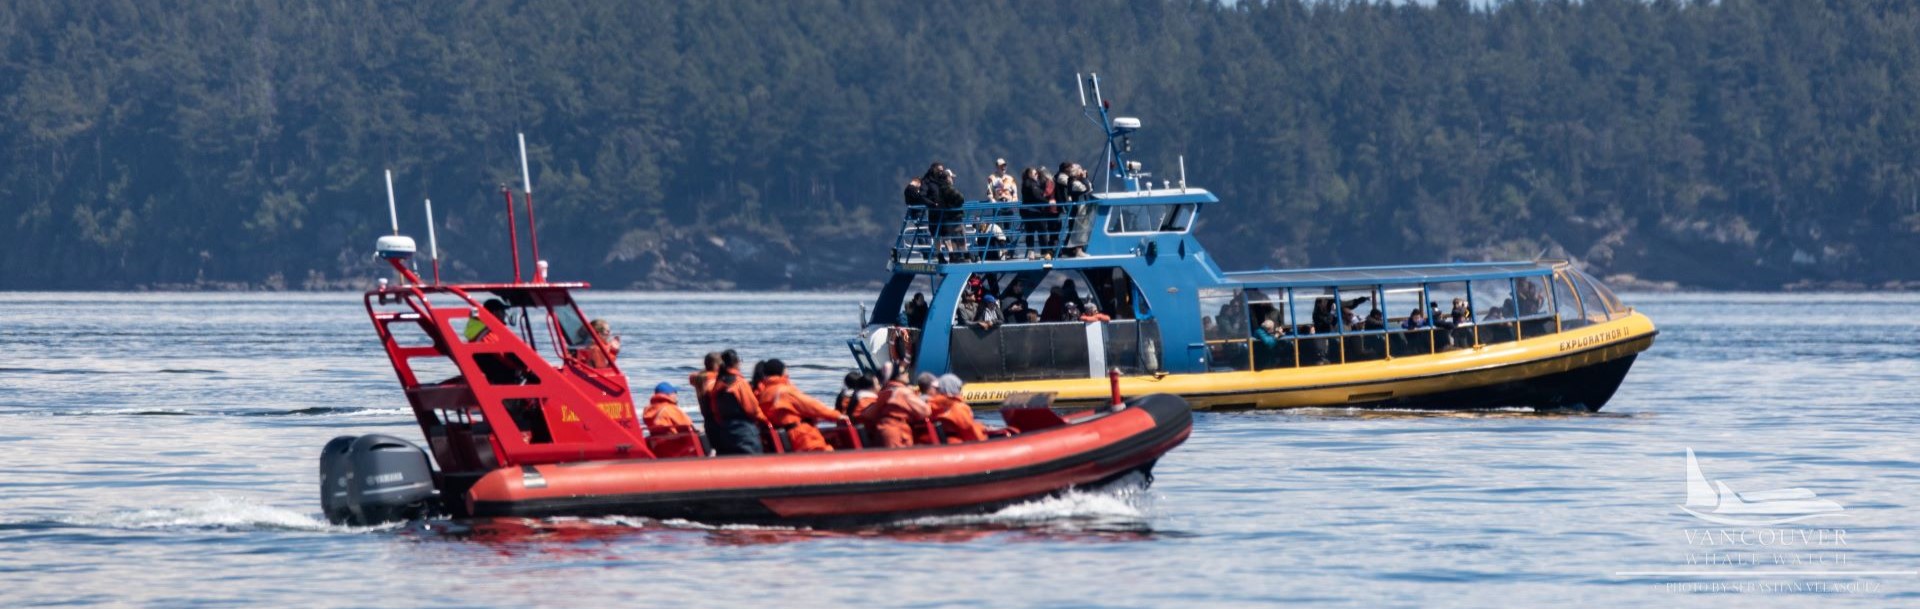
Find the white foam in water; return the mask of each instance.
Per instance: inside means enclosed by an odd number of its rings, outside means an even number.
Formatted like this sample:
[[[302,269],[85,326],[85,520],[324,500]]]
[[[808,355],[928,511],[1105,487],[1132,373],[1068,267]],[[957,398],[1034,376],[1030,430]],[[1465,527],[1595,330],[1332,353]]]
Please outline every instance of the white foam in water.
[[[412,416],[413,412],[407,408],[367,408],[367,409],[311,415],[308,416],[370,417],[377,417]]]
[[[216,495],[198,504],[176,507],[163,507],[61,517],[55,521],[79,526],[124,529],[214,529],[234,531],[277,530],[359,532],[392,528],[398,524],[370,527],[348,527],[332,525],[313,514],[265,505],[251,499]]]
[[[190,410],[179,408],[161,408],[150,407],[146,408],[97,408],[75,409],[47,409],[23,411],[17,414],[28,416],[132,416],[155,415],[187,415],[196,414]]]
[[[1137,478],[1132,477],[1095,489],[1075,489],[1056,495],[1011,505],[987,514],[930,517],[911,520],[904,524],[934,526],[981,524],[1023,525],[1042,524],[1061,524],[1069,527],[1076,522],[1110,523],[1143,521],[1149,517],[1153,496]]]
[[[990,513],[923,517],[899,521],[893,525],[938,527],[947,526],[994,525],[1060,525],[1073,529],[1075,523],[1111,524],[1116,522],[1135,523],[1149,518],[1153,496],[1137,476],[1131,476],[1101,488],[1072,490],[1056,495],[1010,505]],[[681,519],[655,520],[622,516],[609,516],[583,520],[591,524],[643,528],[655,525],[672,529],[721,531],[804,531],[812,528],[803,526],[745,524],[711,524]],[[549,522],[560,522],[574,519],[554,519]]]

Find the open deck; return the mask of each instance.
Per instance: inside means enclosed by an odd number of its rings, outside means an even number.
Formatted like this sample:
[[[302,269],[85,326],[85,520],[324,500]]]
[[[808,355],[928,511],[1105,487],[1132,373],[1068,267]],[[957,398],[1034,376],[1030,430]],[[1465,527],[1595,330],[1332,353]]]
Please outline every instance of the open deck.
[[[1219,201],[1211,193],[1199,188],[1171,188],[1098,194],[1083,202],[1037,203],[970,201],[955,209],[909,207],[904,214],[890,255],[894,270],[908,272],[936,272],[939,265],[1020,260],[1046,260],[1082,256],[1135,255],[1140,236],[1188,234],[1199,207]]]

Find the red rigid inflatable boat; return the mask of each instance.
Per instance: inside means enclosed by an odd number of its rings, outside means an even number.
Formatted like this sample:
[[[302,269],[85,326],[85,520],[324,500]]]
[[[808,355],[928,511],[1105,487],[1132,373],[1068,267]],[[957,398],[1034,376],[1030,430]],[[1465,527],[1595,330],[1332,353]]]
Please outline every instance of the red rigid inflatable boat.
[[[1051,411],[1047,395],[1000,411],[1008,426],[983,441],[889,449],[862,447],[862,432],[845,419],[821,428],[836,451],[710,457],[699,433],[690,427],[647,428],[640,423],[626,377],[619,370],[606,336],[594,331],[570,294],[586,284],[547,282],[544,263],[532,280],[507,283],[447,284],[422,280],[412,269],[413,241],[398,234],[380,238],[378,252],[398,278],[364,294],[365,306],[422,431],[428,449],[388,435],[342,436],[329,443],[320,458],[322,511],[335,523],[365,524],[427,516],[558,516],[625,515],[721,522],[880,520],[910,515],[975,511],[1149,471],[1158,458],[1185,440],[1192,424],[1187,402],[1173,395],[1151,395],[1066,418]],[[776,452],[784,445],[780,431],[761,430]],[[934,424],[921,422],[923,435],[938,438]]]
[[[1192,421],[1185,400],[1169,395],[1152,395],[1134,400],[1127,408],[1064,421],[1054,416],[1055,426],[975,443],[809,453],[697,458],[591,461],[497,469],[480,478],[467,493],[470,513],[477,516],[533,516],[623,514],[660,518],[737,521],[803,520],[812,521],[855,520],[983,509],[1079,486],[1095,484],[1136,471],[1147,472],[1157,458],[1186,439]],[[1015,411],[1007,414],[1042,420],[1045,416]]]

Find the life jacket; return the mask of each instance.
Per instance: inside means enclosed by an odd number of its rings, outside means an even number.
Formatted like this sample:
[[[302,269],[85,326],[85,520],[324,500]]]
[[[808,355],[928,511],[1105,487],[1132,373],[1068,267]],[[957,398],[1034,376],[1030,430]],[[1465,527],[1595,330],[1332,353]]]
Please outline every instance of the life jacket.
[[[897,381],[890,381],[882,390],[876,401],[860,413],[861,419],[872,426],[883,447],[903,447],[913,445],[911,422],[917,419],[924,419],[930,415],[929,407],[910,387]]]
[[[689,383],[695,394],[697,408],[704,418],[711,420],[713,416],[711,409],[711,397],[710,386],[715,375],[713,371],[702,370],[690,374]]]
[[[590,368],[602,369],[611,368],[615,357],[608,350],[597,344],[590,344],[577,350],[578,357]]]
[[[759,400],[747,380],[739,375],[737,370],[728,370],[716,375],[710,389],[711,414],[717,422],[724,423],[735,421],[750,421],[765,424],[766,418],[759,407]]]
[[[655,393],[641,416],[647,428],[661,428],[683,426],[691,426],[691,421],[677,405],[677,398],[673,395]]]
[[[786,431],[793,451],[828,451],[833,450],[813,423],[822,420],[837,420],[840,414],[823,403],[801,392],[793,387],[786,376],[774,376],[766,378],[760,392],[760,407],[770,424],[777,430]]]
[[[948,444],[986,440],[985,428],[975,420],[970,406],[962,399],[956,396],[938,395],[929,400],[933,421],[945,431]]]

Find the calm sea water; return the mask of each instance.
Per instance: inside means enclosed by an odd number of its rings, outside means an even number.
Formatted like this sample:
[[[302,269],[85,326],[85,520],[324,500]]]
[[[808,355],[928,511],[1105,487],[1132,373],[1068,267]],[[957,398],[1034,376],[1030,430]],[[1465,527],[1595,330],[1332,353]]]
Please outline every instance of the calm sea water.
[[[1192,439],[1160,462],[1152,488],[1125,485],[1016,506],[991,515],[914,521],[840,532],[625,519],[451,523],[357,529],[329,526],[318,516],[316,452],[332,436],[378,432],[418,437],[356,295],[56,294],[0,293],[0,606],[67,605],[232,606],[591,606],[1236,607],[1297,603],[1337,606],[1648,606],[1652,605],[1885,606],[1920,604],[1920,460],[1920,296],[1843,294],[1629,296],[1663,331],[1606,411],[1597,415],[1355,413],[1348,411],[1199,414]],[[622,364],[637,386],[684,378],[703,352],[723,345],[792,362],[801,387],[827,397],[849,360],[840,341],[853,330],[860,294],[594,294],[583,299],[590,315],[609,319],[628,346]],[[1705,475],[1742,492],[1799,487],[1844,506],[1844,512],[1790,524],[1752,527],[1713,524],[1685,514],[1687,449],[1694,449]]]

